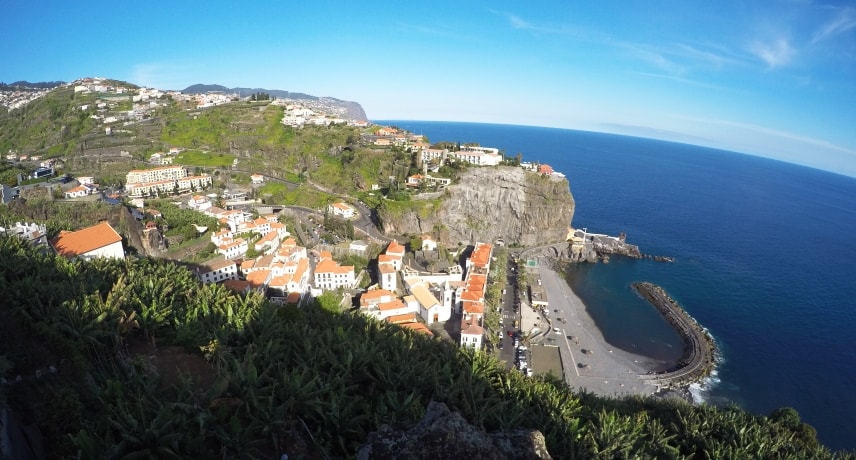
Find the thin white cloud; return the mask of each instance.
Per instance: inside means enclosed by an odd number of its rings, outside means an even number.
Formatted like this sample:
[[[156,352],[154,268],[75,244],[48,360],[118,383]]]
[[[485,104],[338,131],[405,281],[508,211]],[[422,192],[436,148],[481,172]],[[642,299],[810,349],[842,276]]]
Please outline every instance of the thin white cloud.
[[[675,54],[697,61],[705,63],[718,69],[726,66],[740,64],[739,60],[725,54],[725,52],[715,52],[698,48],[698,47],[680,43],[675,45]]]
[[[823,139],[817,139],[789,132],[777,130],[747,123],[736,122],[727,120],[709,119],[678,116],[680,118],[701,123],[714,124],[742,129],[790,141],[794,141],[843,153],[854,156],[856,156],[856,150],[838,145]]]
[[[574,26],[564,25],[555,25],[531,22],[515,14],[507,12],[489,9],[489,13],[505,18],[511,28],[518,30],[524,30],[539,33],[565,36],[570,38],[584,40],[594,42],[607,42],[610,38],[601,32],[589,29]]]
[[[855,28],[856,28],[856,9],[849,7],[838,10],[835,17],[831,20],[823,25],[820,29],[816,31],[812,38],[811,43],[813,45],[832,38]]]
[[[401,22],[397,22],[394,24],[406,32],[412,32],[457,40],[472,41],[477,41],[475,37],[473,36],[461,34],[459,30],[450,30],[449,28],[438,26],[429,26],[421,24],[417,24]]]
[[[680,76],[668,74],[661,74],[646,72],[632,72],[632,74],[652,78],[663,79],[677,82],[692,86],[719,91],[725,91],[734,92],[734,88],[730,88],[701,81],[682,77]]]
[[[511,28],[545,34],[560,35],[571,39],[583,41],[624,51],[629,51],[631,56],[637,60],[645,62],[663,71],[677,75],[682,75],[690,69],[702,67],[719,69],[728,65],[736,65],[741,63],[731,51],[721,45],[715,46],[696,46],[680,43],[676,44],[670,43],[662,45],[616,39],[614,36],[598,31],[582,28],[572,25],[553,25],[532,22],[512,13],[493,10],[489,10],[491,13],[505,18]]]
[[[781,37],[771,42],[764,42],[756,41],[749,45],[748,50],[754,55],[766,63],[771,68],[776,68],[784,66],[790,63],[796,55],[796,50],[791,46],[786,38]]]
[[[508,14],[507,17],[510,23],[511,27],[518,29],[533,29],[534,27],[528,22],[513,14]]]

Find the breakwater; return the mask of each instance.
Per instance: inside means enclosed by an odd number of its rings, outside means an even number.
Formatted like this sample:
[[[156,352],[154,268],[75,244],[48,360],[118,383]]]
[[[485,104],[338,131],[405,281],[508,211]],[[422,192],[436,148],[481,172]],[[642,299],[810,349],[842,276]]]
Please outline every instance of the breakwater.
[[[637,293],[653,305],[679,334],[683,343],[683,352],[681,357],[673,367],[660,373],[642,376],[667,386],[683,386],[698,381],[711,373],[714,366],[715,345],[711,336],[692,318],[688,315],[680,305],[665,292],[661,287],[648,282],[635,282],[632,286]]]

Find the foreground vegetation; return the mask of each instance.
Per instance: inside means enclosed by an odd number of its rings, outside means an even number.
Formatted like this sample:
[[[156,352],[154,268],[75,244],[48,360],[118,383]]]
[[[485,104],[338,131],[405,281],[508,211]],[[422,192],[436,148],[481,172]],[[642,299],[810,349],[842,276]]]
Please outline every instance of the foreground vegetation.
[[[486,431],[536,427],[544,433],[550,453],[558,458],[833,458],[816,440],[813,428],[801,423],[795,411],[784,408],[767,417],[754,416],[734,408],[693,407],[682,402],[635,398],[616,400],[571,391],[552,377],[528,379],[485,354],[463,351],[453,344],[330,308],[273,306],[257,295],[235,296],[219,285],[199,285],[190,272],[168,262],[145,259],[85,263],[44,255],[15,239],[0,237],[0,374],[12,383],[0,387],[0,404],[11,408],[18,417],[41,428],[50,458],[274,458],[284,452],[295,458],[338,458],[352,456],[368,434],[384,424],[399,425],[419,421],[429,400],[441,401]]]

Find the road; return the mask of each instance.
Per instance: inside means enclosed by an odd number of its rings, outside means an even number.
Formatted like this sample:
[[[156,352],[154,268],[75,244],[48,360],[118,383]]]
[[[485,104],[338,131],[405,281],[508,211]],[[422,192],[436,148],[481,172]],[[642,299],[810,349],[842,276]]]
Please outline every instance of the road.
[[[516,265],[510,256],[507,263],[506,272],[507,276],[506,291],[502,299],[501,314],[502,330],[503,334],[502,341],[503,348],[499,351],[499,359],[504,362],[511,368],[515,367],[514,363],[515,359],[515,350],[513,346],[513,338],[508,335],[507,331],[517,332],[514,326],[514,322],[520,320],[519,315],[519,308],[515,310],[515,303],[519,301],[519,293],[517,290],[517,280]]]

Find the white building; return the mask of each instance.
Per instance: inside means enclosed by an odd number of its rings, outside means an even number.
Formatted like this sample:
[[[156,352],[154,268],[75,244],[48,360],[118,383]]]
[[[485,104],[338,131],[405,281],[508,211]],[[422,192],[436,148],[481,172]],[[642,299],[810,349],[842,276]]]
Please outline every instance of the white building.
[[[106,221],[96,225],[73,232],[63,231],[49,243],[56,253],[68,258],[80,258],[86,260],[97,258],[107,258],[124,259],[124,252],[122,244],[122,238]]]
[[[437,251],[437,242],[429,235],[423,235],[422,238],[422,248],[421,246],[422,251]]]
[[[395,292],[397,289],[397,272],[395,268],[392,264],[378,264],[379,279],[379,283],[382,289]]]
[[[234,280],[238,279],[238,267],[235,261],[227,259],[220,259],[207,263],[199,270],[198,275],[202,283],[206,284],[228,280]]]
[[[324,259],[316,265],[314,279],[315,281],[314,286],[319,289],[326,290],[333,290],[340,287],[348,289],[352,287],[355,279],[354,266],[342,266],[331,259]]]
[[[333,216],[340,217],[345,219],[349,219],[354,217],[357,211],[351,206],[345,203],[341,202],[337,202],[329,205],[328,210]]]
[[[248,249],[248,242],[242,238],[237,238],[237,239],[225,241],[218,246],[217,252],[229,259],[244,256]]]

